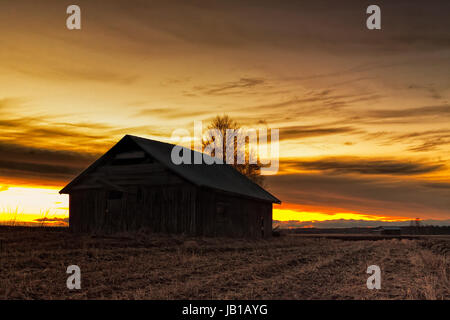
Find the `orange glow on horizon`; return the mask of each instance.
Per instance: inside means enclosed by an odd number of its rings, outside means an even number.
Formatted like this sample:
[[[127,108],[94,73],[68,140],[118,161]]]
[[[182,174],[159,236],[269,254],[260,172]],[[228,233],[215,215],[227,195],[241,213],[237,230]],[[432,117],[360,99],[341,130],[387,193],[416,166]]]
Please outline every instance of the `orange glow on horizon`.
[[[68,207],[68,196],[59,194],[60,187],[26,186],[14,186],[0,185],[0,223],[5,224],[9,224],[13,223],[20,224],[37,224],[42,223],[60,225],[68,225],[63,220],[68,217],[69,212]],[[287,203],[279,206],[275,205],[273,211],[273,220],[284,221],[315,221],[338,220],[342,219],[347,220],[388,221],[404,221],[411,220],[413,217],[394,217],[373,215],[356,212],[345,211],[340,208],[336,208],[305,206]]]
[[[309,207],[307,206],[303,207],[297,205],[287,204],[278,207],[274,207],[273,212],[273,220],[284,221],[316,221],[339,220],[354,220],[377,221],[393,222],[396,221],[408,221],[412,219],[412,217],[394,217],[373,215],[355,212],[342,212],[342,209],[336,208],[329,208]]]
[[[68,217],[68,199],[67,195],[59,195],[60,188],[48,187],[12,186],[0,185],[0,224],[11,224],[16,225],[25,224],[66,225],[64,219]]]

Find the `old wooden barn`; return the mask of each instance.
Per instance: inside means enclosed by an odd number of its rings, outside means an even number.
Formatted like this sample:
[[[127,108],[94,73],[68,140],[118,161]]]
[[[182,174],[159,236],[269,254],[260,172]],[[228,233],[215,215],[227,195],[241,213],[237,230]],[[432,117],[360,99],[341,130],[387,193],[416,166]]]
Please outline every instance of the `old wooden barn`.
[[[69,195],[69,229],[74,232],[112,232],[137,230],[142,228],[151,232],[182,233],[194,235],[248,237],[267,237],[271,235],[272,227],[272,204],[281,202],[268,192],[227,164],[185,164],[175,165],[171,160],[171,152],[174,145],[133,136],[127,135],[59,192]]]

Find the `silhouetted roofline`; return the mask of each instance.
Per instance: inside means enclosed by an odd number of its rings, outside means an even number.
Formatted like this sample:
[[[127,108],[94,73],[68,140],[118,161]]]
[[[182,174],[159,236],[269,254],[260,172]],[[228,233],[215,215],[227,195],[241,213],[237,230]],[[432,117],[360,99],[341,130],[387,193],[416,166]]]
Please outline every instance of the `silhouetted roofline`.
[[[177,165],[172,162],[170,157],[172,148],[176,145],[131,135],[126,135],[102,156],[94,162],[85,170],[60,191],[61,194],[65,194],[70,193],[70,189],[87,174],[94,170],[118,148],[128,140],[133,141],[137,146],[164,166],[169,170],[182,178],[199,187],[205,187],[248,198],[280,204],[282,202],[256,183],[255,183],[228,164],[216,164],[208,165],[202,161],[202,164],[183,164]],[[195,153],[202,155],[202,158],[211,156],[183,147],[184,150],[191,152],[192,157]]]

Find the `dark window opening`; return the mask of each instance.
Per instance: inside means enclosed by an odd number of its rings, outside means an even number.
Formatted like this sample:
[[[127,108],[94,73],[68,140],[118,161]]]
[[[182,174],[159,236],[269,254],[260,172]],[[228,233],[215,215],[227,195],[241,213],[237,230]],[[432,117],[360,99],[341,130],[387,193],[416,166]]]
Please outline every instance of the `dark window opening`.
[[[264,237],[264,218],[265,217],[261,216],[261,236]]]
[[[219,202],[216,205],[216,211],[220,218],[221,217],[226,217],[228,213],[228,205],[227,203]]]

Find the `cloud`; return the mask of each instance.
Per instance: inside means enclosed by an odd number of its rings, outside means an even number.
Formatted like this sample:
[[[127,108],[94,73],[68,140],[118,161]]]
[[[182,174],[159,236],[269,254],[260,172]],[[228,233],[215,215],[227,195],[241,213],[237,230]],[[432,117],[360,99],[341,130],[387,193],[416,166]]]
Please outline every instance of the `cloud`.
[[[59,39],[38,38],[42,44],[31,49],[24,43],[20,46],[14,46],[14,54],[4,51],[0,53],[0,59],[5,61],[1,66],[12,72],[39,79],[40,81],[47,80],[58,82],[62,81],[87,82],[92,84],[92,82],[115,84],[123,86],[134,84],[140,79],[139,75],[130,71],[129,69],[121,69],[117,66],[108,65],[107,58],[98,56],[96,59],[92,57],[92,52],[88,53],[80,47],[74,46],[73,43],[62,41]],[[65,50],[72,50],[72,55],[69,59]],[[52,54],[49,53],[45,46],[52,46]]]
[[[53,182],[60,184],[65,183],[79,173],[126,134],[147,134],[158,135],[160,132],[149,132],[148,126],[139,126],[123,128],[112,126],[104,123],[88,122],[73,122],[61,121],[59,117],[12,117],[8,114],[0,122],[0,129],[4,132],[4,136],[0,137],[0,177],[5,181],[13,182],[18,181],[22,182],[28,179],[32,181]],[[4,106],[12,101],[1,100]]]
[[[303,76],[286,77],[285,80],[301,81],[315,79],[336,78],[340,78],[345,75],[358,75],[358,74],[370,71],[382,69],[389,69],[398,66],[406,65],[411,62],[402,61],[404,62],[392,63],[372,62],[359,64],[355,66],[348,68],[340,69],[336,71],[324,73],[320,73]],[[354,79],[349,82],[345,81],[342,83],[338,83],[338,85],[351,83],[354,81],[366,80],[368,78],[364,77],[365,78],[358,78]]]
[[[304,173],[267,176],[266,180],[270,190],[284,202],[302,205],[336,208],[369,215],[394,216],[408,216],[412,215],[424,218],[448,218],[450,214],[450,189],[436,187],[440,184],[427,185],[428,181],[407,179],[397,179],[392,177],[378,176],[366,176],[362,177],[336,174],[331,175],[325,171],[321,173]]]
[[[205,7],[196,2],[177,1],[165,2],[155,1],[150,4],[140,0],[125,10],[119,1],[111,1],[104,14],[111,18],[117,17],[117,11],[134,21],[137,26],[144,26],[158,34],[163,34],[172,41],[179,41],[196,46],[241,49],[256,47],[261,51],[268,47],[286,50],[304,50],[309,47],[336,52],[385,52],[432,51],[450,48],[449,33],[449,23],[446,14],[449,8],[446,1],[436,1],[431,5],[425,5],[420,1],[381,1],[380,5],[383,9],[383,33],[368,32],[364,24],[365,9],[369,5],[356,0],[339,3],[331,1],[300,2],[248,1],[226,1],[212,0]],[[145,40],[162,40],[157,37],[151,37],[139,29],[133,33],[131,28],[123,28],[121,36],[133,39],[142,34]],[[91,1],[92,9],[99,10],[99,1]],[[324,20],[328,23],[316,23]],[[412,35],[411,30],[417,30]]]
[[[227,95],[242,94],[243,90],[252,89],[265,83],[265,79],[253,78],[240,78],[239,80],[205,86],[195,86],[193,90],[205,95]]]
[[[0,119],[0,128],[5,134],[0,139],[0,174],[3,179],[8,178],[35,179],[40,178],[44,181],[66,181],[95,159],[98,155],[97,151],[107,147],[111,137],[104,134],[92,134],[87,131],[92,129],[83,129],[79,127],[46,123],[43,118],[27,117],[20,118]]]
[[[429,139],[423,143],[419,145],[418,145],[408,148],[409,151],[422,152],[426,152],[438,149],[440,147],[450,144],[450,139],[447,139],[438,138],[434,139]]]
[[[280,130],[280,141],[287,140],[314,137],[332,135],[342,134],[349,133],[357,133],[361,132],[360,129],[354,127],[348,126],[340,126],[328,127],[324,125],[313,125],[311,126],[297,126],[283,127],[279,128]]]
[[[383,145],[390,145],[394,143],[402,143],[408,151],[419,152],[424,152],[436,150],[450,144],[450,130],[446,129],[440,129],[436,130],[429,130],[425,131],[404,133],[390,132],[376,132],[368,133],[365,135],[367,139],[380,139]]]
[[[426,32],[414,32],[416,33],[411,33],[407,35],[406,34],[392,37],[390,40],[400,46],[405,47],[414,47],[419,48],[423,50],[429,48],[450,48],[450,38],[448,33],[444,34],[430,34]]]
[[[24,146],[45,146],[43,148],[59,150],[59,149],[76,150],[81,151],[82,147],[86,153],[90,152],[94,153],[97,148],[104,148],[112,143],[117,137],[110,135],[111,131],[90,129],[89,128],[69,127],[66,125],[58,125],[45,117],[40,118],[28,117],[16,118],[0,120],[0,128],[5,134],[0,138],[0,142],[4,144]],[[1,154],[0,158],[7,158],[9,154]]]
[[[16,109],[22,107],[23,99],[11,98],[0,99],[0,112],[2,116],[0,120],[0,130],[4,133],[0,139],[0,177],[4,180],[20,178],[21,183],[28,178],[36,182],[39,178],[46,182],[52,181],[65,183],[91,163],[126,134],[136,134],[157,136],[161,135],[161,130],[157,132],[150,131],[148,126],[117,127],[103,122],[78,121],[70,122],[67,115],[53,115],[19,116]]]
[[[209,114],[211,110],[183,110],[172,108],[147,108],[149,109],[144,109],[140,111],[135,114],[136,117],[149,116],[157,118],[175,119],[186,118],[191,118],[197,116]]]
[[[94,66],[83,69],[83,68],[75,65],[67,66],[56,66],[51,61],[45,64],[47,68],[38,68],[39,64],[34,63],[33,65],[28,68],[24,68],[23,65],[18,66],[14,65],[9,67],[15,71],[23,74],[41,79],[47,79],[55,81],[73,81],[90,82],[113,83],[121,85],[130,85],[136,82],[139,78],[139,76],[132,74],[130,75],[117,72],[112,72],[108,70],[103,70],[98,67]]]
[[[445,116],[450,116],[450,105],[443,105],[439,106],[428,106],[416,108],[400,109],[373,110],[368,112],[367,116],[375,118],[380,118],[384,119],[389,118],[408,118],[413,117],[436,116],[440,117]]]
[[[0,99],[0,112],[3,111],[7,111],[21,105],[24,101],[24,99],[20,98],[2,98],[4,99]]]
[[[439,100],[443,98],[442,94],[433,86],[429,85],[417,85],[413,84],[409,86],[408,85],[408,89],[417,90],[425,90],[423,91],[428,92],[429,95],[432,99]]]
[[[15,143],[0,141],[0,160],[4,160],[8,159],[12,161],[27,162],[31,161],[35,163],[46,164],[69,164],[82,165],[96,157],[99,154],[94,154],[71,151],[61,150],[47,149],[44,147],[39,148],[26,146]]]
[[[0,186],[0,192],[6,191],[9,190],[9,186]]]
[[[450,183],[440,182],[428,182],[424,184],[424,185],[428,187],[440,189],[450,189]]]
[[[48,218],[50,217],[42,217],[44,218],[39,218],[35,219],[30,223],[26,223],[24,224],[37,225],[43,226],[46,225],[50,225],[55,227],[59,226],[60,227],[68,227],[69,223],[69,218],[67,217],[63,218],[55,217]]]
[[[315,90],[302,93],[302,98],[294,97],[288,100],[278,101],[249,107],[249,109],[268,110],[290,108],[290,111],[297,115],[301,112],[301,115],[306,116],[310,114],[316,115],[318,112],[334,110],[339,107],[349,106],[353,104],[368,101],[374,101],[379,99],[383,96],[369,92],[362,92],[354,94],[349,94],[335,93],[333,89],[323,89],[321,90]],[[302,107],[301,109],[291,108],[294,107]]]
[[[50,149],[29,147],[15,144],[7,143],[0,141],[0,175],[2,179],[11,178],[27,179],[34,180],[39,179],[44,182],[51,181],[61,183],[65,183],[79,173],[99,155],[79,152],[60,150],[54,150]]]
[[[46,217],[42,217],[44,218],[38,218],[33,220],[33,221],[40,222],[69,222],[69,218],[68,217],[64,218],[52,217],[53,218]]]
[[[337,173],[350,173],[374,175],[384,174],[395,175],[413,175],[429,173],[443,169],[445,166],[438,164],[429,164],[409,161],[387,160],[379,160],[359,158],[342,157],[340,158],[325,158],[311,161],[291,160],[286,160],[281,162],[283,170],[288,169],[313,170],[323,171]]]
[[[0,170],[2,170],[2,173],[7,172],[17,172],[25,174],[30,173],[38,174],[43,177],[61,176],[69,177],[76,173],[80,173],[80,168],[76,168],[68,166],[60,165],[53,165],[34,163],[26,162],[10,161],[0,160]]]
[[[278,123],[283,124],[277,128],[283,127],[287,129],[285,133],[290,140],[293,132],[289,129],[296,129],[294,124],[298,124],[302,118],[304,123],[312,121],[317,122],[317,119],[335,119],[330,123],[311,126],[311,132],[307,132],[309,126],[301,126],[297,125],[298,129],[307,131],[298,133],[307,136],[324,135],[354,131],[361,131],[352,125],[360,122],[348,117],[348,113],[355,114],[353,107],[360,107],[362,103],[373,104],[384,96],[368,91],[362,91],[355,93],[337,93],[335,88],[322,89],[318,90],[302,90],[291,88],[292,84],[284,83],[275,83],[274,87],[278,86],[281,88],[273,91],[264,89],[258,91],[260,96],[265,96],[259,99],[258,103],[253,103],[249,105],[232,105],[228,106],[229,113],[242,118],[244,124],[249,125],[256,123],[262,119],[270,119],[272,127]],[[280,95],[279,90],[285,91]],[[289,123],[294,125],[288,127]],[[329,128],[331,124],[333,127]]]
[[[321,118],[328,119],[338,119],[333,121],[334,125],[340,125],[337,131],[342,132],[350,128],[357,129],[352,126],[359,124],[365,124],[360,120],[356,121],[353,117],[349,119],[348,114],[355,115],[354,107],[360,107],[362,103],[371,104],[383,98],[383,96],[369,91],[349,94],[338,93],[333,89],[310,90],[303,92],[298,92],[294,95],[292,89],[287,88],[285,93],[281,94],[275,93],[271,94],[270,90],[262,90],[261,95],[267,95],[267,98],[261,99],[264,103],[253,104],[249,106],[230,107],[234,112],[240,115],[248,122],[255,122],[261,119],[270,119],[271,124],[281,123],[285,126],[290,123],[297,124],[301,118],[307,123],[312,119],[316,121]],[[279,84],[282,86],[288,84]],[[315,125],[319,129],[319,125]]]

